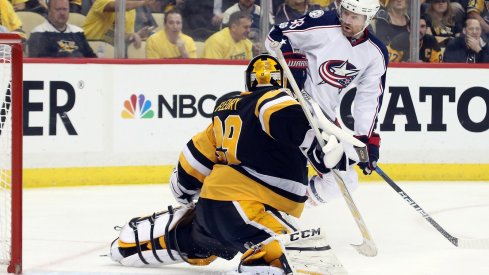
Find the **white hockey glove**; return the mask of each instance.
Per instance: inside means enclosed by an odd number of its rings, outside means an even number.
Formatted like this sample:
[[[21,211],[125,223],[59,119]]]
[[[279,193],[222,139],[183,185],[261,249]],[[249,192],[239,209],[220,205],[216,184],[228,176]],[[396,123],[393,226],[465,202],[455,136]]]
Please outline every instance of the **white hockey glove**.
[[[178,178],[178,171],[177,167],[175,167],[172,172],[170,179],[170,188],[174,197],[178,203],[179,203],[185,206],[191,206],[194,202],[199,196],[200,192],[200,188],[199,190],[189,190],[182,186]]]
[[[310,144],[304,148],[302,145],[301,148],[303,152],[309,161],[316,171],[322,174],[329,172],[331,168],[336,168],[336,167],[344,155],[344,151],[342,145],[338,141],[334,135],[328,136],[324,133],[322,133],[323,138],[326,142],[325,146],[321,148],[316,138],[314,137],[310,140]],[[314,135],[313,130],[309,130],[308,136]],[[308,139],[306,136],[305,141]]]

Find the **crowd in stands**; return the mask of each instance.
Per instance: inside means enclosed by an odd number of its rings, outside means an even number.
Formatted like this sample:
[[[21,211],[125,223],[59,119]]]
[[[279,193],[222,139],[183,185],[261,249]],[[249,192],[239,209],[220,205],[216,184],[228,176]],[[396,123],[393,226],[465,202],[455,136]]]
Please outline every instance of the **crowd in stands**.
[[[250,59],[260,51],[261,26],[260,17],[263,8],[258,0],[126,0],[125,5],[125,15],[124,38],[128,49],[138,49],[147,58],[200,58],[223,59]],[[26,52],[27,57],[100,57],[94,41],[102,41],[110,46],[114,45],[114,33],[117,7],[115,0],[0,0],[0,32],[14,32],[20,34],[25,40]],[[419,62],[429,62],[489,63],[489,1],[481,0],[420,0],[419,43]],[[411,0],[380,0],[382,6],[368,30],[381,39],[388,47],[391,61],[396,62],[408,61],[410,56]],[[268,26],[300,18],[314,9],[336,10],[342,0],[272,0],[266,10],[270,11]],[[37,16],[35,26],[31,19]],[[129,50],[127,54],[131,58]]]

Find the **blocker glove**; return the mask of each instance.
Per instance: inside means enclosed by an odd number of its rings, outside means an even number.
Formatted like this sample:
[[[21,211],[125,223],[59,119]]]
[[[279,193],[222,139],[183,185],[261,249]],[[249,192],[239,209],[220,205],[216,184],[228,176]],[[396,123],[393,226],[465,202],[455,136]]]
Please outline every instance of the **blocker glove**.
[[[346,156],[342,146],[337,140],[334,136],[330,136],[328,141],[324,147],[321,147],[317,139],[315,138],[313,139],[311,144],[308,148],[304,148],[303,151],[304,154],[308,159],[310,163],[318,173],[323,174],[330,172],[330,169],[345,169],[344,164],[346,160]]]
[[[286,52],[284,53],[283,54],[284,58],[300,90],[302,90],[304,86],[305,81],[307,77],[307,72],[308,62],[305,55],[303,54],[291,52]],[[287,86],[287,88],[291,88],[289,82]]]
[[[371,133],[373,134],[369,137],[365,135],[357,136],[355,136],[357,139],[366,144],[368,152],[369,161],[367,162],[359,162],[358,165],[363,171],[364,175],[370,175],[375,168],[377,167],[377,163],[379,158],[379,151],[381,139],[378,133]]]
[[[190,206],[193,204],[195,199],[197,199],[200,193],[200,190],[189,190],[182,186],[183,185],[179,182],[178,175],[178,169],[175,167],[172,172],[171,176],[170,177],[170,188],[174,197],[178,203],[179,203],[185,206]]]

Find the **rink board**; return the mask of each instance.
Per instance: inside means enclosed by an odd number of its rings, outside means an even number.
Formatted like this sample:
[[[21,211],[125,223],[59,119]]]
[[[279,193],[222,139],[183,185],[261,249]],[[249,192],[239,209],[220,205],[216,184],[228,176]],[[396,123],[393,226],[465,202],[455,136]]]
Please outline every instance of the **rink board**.
[[[241,62],[207,62],[202,60],[181,62],[173,61],[96,61],[89,63],[80,60],[69,63],[53,62],[49,60],[29,60],[24,66],[24,161],[26,186],[57,186],[95,184],[122,184],[167,182],[171,167],[176,163],[180,151],[193,134],[205,128],[210,121],[209,117],[216,99],[228,92],[242,90],[245,64]],[[397,180],[489,180],[489,145],[487,141],[489,125],[489,81],[486,67],[469,68],[417,65],[416,67],[396,66],[389,68],[382,109],[379,115],[379,125],[382,138],[381,158],[382,168]],[[351,102],[354,90],[347,88],[338,115],[343,119],[345,130],[350,126]]]

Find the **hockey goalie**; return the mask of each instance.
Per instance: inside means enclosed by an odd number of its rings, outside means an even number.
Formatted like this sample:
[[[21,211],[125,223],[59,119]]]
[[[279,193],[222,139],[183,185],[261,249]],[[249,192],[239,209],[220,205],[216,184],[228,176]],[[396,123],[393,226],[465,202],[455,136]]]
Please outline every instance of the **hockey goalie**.
[[[307,165],[308,160],[317,171],[324,173],[333,168],[337,168],[344,158],[343,146],[330,136],[325,146],[320,147],[301,107],[286,88],[287,80],[280,65],[274,57],[265,54],[257,56],[250,61],[245,73],[246,91],[241,93],[230,93],[217,100],[212,117],[212,123],[203,131],[197,134],[187,143],[179,157],[179,161],[170,178],[170,187],[175,198],[181,205],[149,216],[133,218],[120,229],[119,236],[111,245],[111,259],[125,266],[164,265],[186,262],[192,265],[208,265],[217,258],[231,260],[240,252],[240,262],[236,272],[247,274],[346,274],[345,270],[333,253],[320,228],[298,229],[296,220],[300,217],[307,199],[308,172]]]

